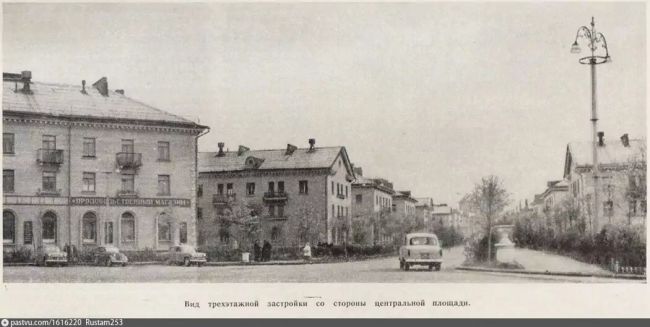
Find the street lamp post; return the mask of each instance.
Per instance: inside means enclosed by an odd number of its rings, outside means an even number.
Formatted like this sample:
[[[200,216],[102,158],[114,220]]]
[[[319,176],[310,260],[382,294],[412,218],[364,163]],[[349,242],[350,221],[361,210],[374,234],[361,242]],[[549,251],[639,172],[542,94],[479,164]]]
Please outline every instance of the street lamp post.
[[[578,39],[586,39],[588,42],[587,46],[591,52],[590,56],[583,57],[578,60],[580,64],[590,65],[591,79],[591,88],[592,102],[591,119],[593,131],[592,147],[593,165],[594,193],[592,232],[596,232],[599,227],[598,209],[599,205],[599,171],[597,147],[598,147],[597,140],[598,136],[597,125],[598,118],[597,118],[596,73],[596,65],[611,62],[606,41],[603,34],[596,31],[594,19],[592,16],[591,24],[591,28],[582,25],[577,31],[575,40],[571,48],[571,53],[580,53],[581,49],[578,43]],[[605,51],[604,56],[595,54],[600,49]]]

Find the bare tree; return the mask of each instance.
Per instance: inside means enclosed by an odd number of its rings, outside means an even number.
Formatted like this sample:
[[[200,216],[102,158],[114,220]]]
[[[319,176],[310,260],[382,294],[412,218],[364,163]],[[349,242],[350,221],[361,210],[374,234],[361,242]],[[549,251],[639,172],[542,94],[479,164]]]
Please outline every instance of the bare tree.
[[[509,195],[505,189],[501,180],[497,176],[491,175],[482,178],[481,182],[475,184],[474,189],[470,195],[470,200],[471,204],[476,210],[485,220],[485,231],[488,238],[488,262],[491,261],[492,243],[491,233],[494,221],[509,203]]]

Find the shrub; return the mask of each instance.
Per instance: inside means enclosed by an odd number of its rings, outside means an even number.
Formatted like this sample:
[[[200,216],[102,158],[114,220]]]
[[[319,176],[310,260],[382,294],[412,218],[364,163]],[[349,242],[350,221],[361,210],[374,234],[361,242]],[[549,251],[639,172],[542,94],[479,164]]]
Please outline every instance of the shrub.
[[[477,263],[486,262],[488,257],[488,239],[486,235],[478,234],[468,240],[465,245],[464,254],[466,258],[466,262],[473,263]],[[495,245],[498,241],[497,235],[494,231],[491,235],[492,239],[491,248],[492,246],[491,257],[493,261],[496,257],[496,249]]]
[[[31,261],[31,257],[32,253],[31,249],[27,247],[18,247],[10,249],[3,249],[3,263],[27,263]]]
[[[128,257],[129,262],[148,262],[153,261],[158,262],[162,262],[166,260],[168,256],[167,252],[157,252],[152,249],[147,247],[142,250],[130,250],[120,251]]]

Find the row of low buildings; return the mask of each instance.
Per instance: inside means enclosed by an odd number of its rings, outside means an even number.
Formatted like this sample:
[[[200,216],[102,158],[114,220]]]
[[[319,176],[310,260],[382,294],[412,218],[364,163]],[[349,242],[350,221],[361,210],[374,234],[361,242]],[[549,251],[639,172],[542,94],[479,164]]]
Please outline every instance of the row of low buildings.
[[[43,244],[72,245],[82,249],[100,245],[113,245],[125,250],[145,249],[164,250],[175,244],[234,246],[245,235],[253,233],[256,238],[266,239],[279,246],[293,246],[306,241],[335,244],[350,243],[376,244],[393,240],[382,227],[382,218],[400,221],[412,218],[427,226],[436,220],[450,224],[459,223],[451,210],[428,199],[416,199],[407,191],[396,191],[386,179],[364,177],[361,168],[353,166],[345,147],[317,147],[315,139],[310,139],[304,148],[291,145],[275,150],[253,150],[241,145],[234,151],[224,150],[225,144],[217,143],[218,152],[198,152],[198,139],[209,131],[208,127],[160,110],[127,97],[123,90],[110,90],[105,77],[90,85],[69,85],[35,82],[28,70],[19,74],[3,73],[3,248],[8,251],[22,247],[32,248]]]
[[[629,138],[628,134],[622,135],[619,140],[607,141],[601,131],[596,146],[599,165],[599,186],[597,211],[598,220],[595,221],[593,213],[595,188],[592,155],[593,144],[589,142],[575,142],[567,145],[564,161],[563,179],[548,181],[545,191],[536,195],[530,205],[525,208],[536,213],[538,217],[544,217],[546,225],[556,230],[565,230],[583,222],[585,230],[597,232],[606,224],[625,224],[632,225],[645,224],[647,209],[646,186],[646,147],[645,140]],[[566,210],[572,210],[579,215],[566,214]]]

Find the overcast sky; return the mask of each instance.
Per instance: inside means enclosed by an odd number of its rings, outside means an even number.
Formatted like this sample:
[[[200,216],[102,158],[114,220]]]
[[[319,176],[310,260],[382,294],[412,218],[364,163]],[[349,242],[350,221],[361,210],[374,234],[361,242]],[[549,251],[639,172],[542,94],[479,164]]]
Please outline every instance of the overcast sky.
[[[93,5],[71,4],[3,4],[2,62],[5,73],[31,70],[36,81],[80,84],[82,78],[91,83],[105,75],[111,89],[125,89],[126,95],[210,126],[212,131],[200,141],[200,151],[215,151],[220,140],[231,150],[242,144],[254,149],[284,148],[288,142],[305,148],[309,137],[317,138],[317,146],[345,145],[353,163],[364,168],[364,175],[392,179],[397,189],[410,189],[418,197],[432,196],[435,201],[453,204],[483,176],[490,174],[501,176],[516,203],[543,191],[547,180],[561,179],[567,141],[591,140],[589,70],[569,50],[578,27],[589,23],[592,15],[596,17],[596,28],[606,36],[614,63],[598,66],[599,126],[609,142],[616,142],[623,132],[634,138],[646,137],[646,58],[645,5],[637,3],[519,3],[340,4],[115,4]]]

